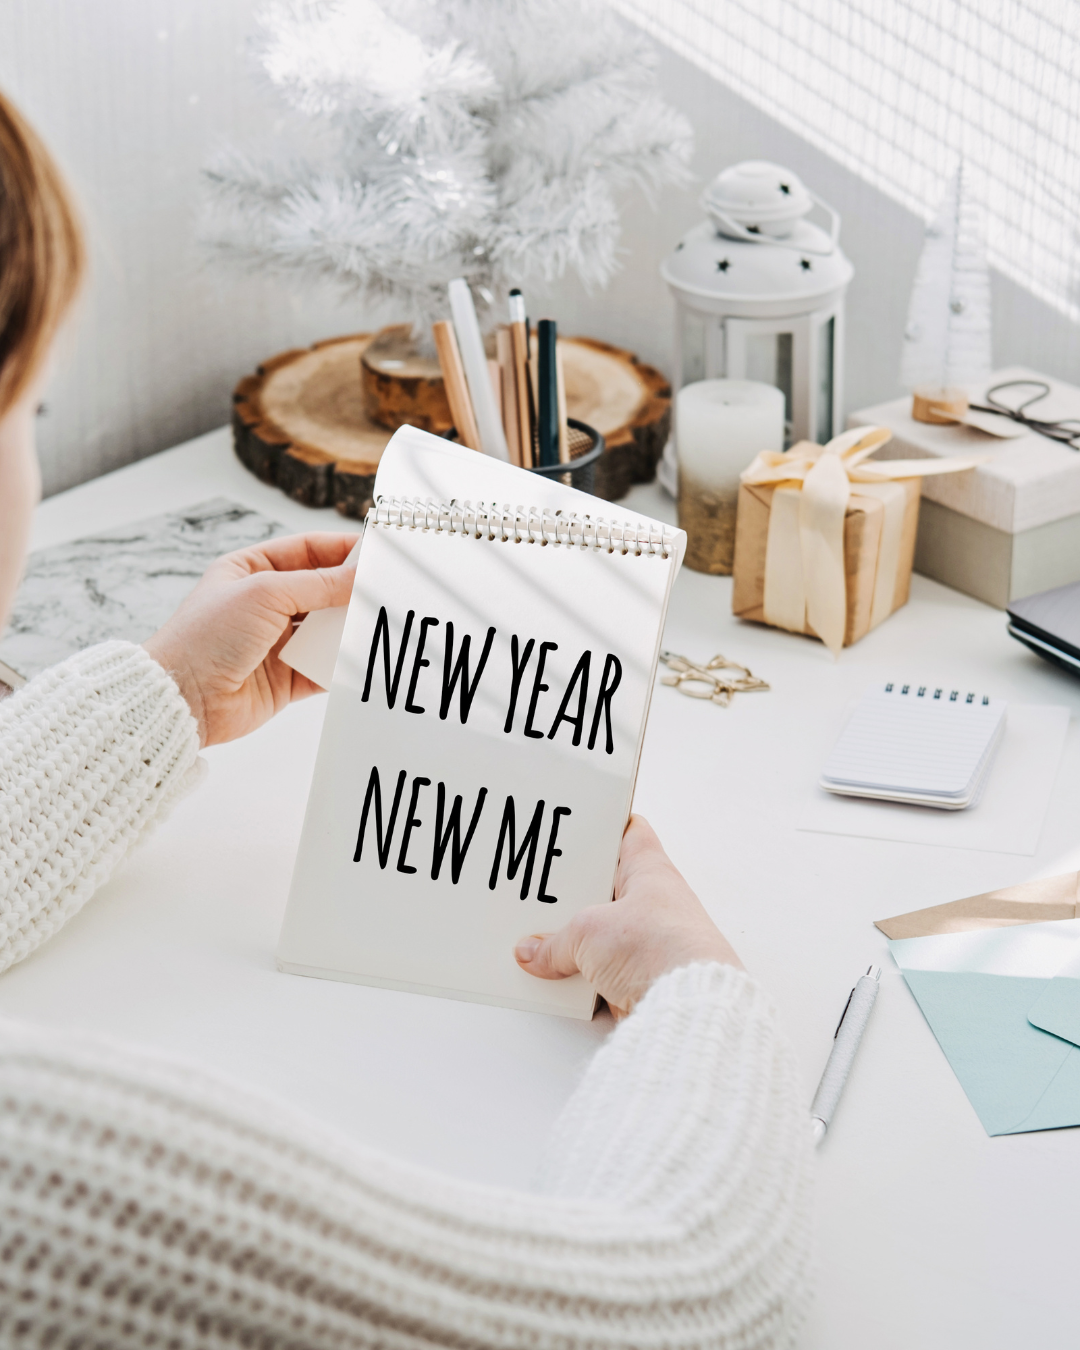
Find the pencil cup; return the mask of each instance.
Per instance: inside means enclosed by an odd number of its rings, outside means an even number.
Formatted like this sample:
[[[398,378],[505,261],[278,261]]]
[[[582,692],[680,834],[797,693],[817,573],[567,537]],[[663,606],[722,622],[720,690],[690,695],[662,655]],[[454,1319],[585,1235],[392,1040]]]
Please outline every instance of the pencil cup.
[[[605,448],[605,437],[594,428],[574,418],[567,418],[570,462],[532,468],[527,471],[543,476],[557,479],[581,491],[592,494],[594,490],[596,469]],[[447,439],[459,440],[455,427],[445,434]]]

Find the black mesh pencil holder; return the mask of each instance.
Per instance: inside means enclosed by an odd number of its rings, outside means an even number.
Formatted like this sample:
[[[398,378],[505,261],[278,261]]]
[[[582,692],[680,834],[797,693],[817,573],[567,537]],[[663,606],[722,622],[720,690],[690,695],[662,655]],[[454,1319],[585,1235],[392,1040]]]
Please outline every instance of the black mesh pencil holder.
[[[594,490],[596,468],[605,448],[604,436],[594,428],[574,418],[567,418],[570,462],[533,468],[529,471],[546,477],[564,481],[576,489],[592,494]],[[452,428],[446,435],[447,439],[457,440],[457,430]]]

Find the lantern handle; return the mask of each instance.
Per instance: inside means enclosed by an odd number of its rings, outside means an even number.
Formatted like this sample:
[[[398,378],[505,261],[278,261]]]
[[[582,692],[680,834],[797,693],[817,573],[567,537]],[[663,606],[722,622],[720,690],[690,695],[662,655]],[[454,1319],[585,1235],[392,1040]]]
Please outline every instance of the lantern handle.
[[[753,231],[740,224],[714,205],[703,202],[708,214],[735,238],[758,244],[765,244],[819,257],[830,257],[838,245],[840,226],[839,213],[821,198],[807,189],[811,201],[828,215],[830,222],[830,247],[826,250],[815,249],[783,239]]]

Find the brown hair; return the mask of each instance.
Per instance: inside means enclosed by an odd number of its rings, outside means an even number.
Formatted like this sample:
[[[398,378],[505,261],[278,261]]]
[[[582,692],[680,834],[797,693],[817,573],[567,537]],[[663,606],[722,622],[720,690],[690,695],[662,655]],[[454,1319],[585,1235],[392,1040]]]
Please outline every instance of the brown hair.
[[[0,417],[14,405],[38,372],[59,325],[75,297],[85,269],[85,250],[78,216],[60,171],[39,137],[10,102],[0,92]]]

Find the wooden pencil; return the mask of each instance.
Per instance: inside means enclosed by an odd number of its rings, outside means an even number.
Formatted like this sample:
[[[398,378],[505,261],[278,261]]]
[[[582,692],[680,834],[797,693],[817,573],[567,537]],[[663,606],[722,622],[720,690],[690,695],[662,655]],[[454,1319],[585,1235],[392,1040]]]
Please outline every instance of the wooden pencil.
[[[510,330],[507,326],[500,326],[496,334],[496,347],[501,379],[503,424],[512,463],[519,468],[522,464],[514,369],[513,348]]]
[[[531,469],[533,465],[531,420],[529,413],[531,397],[528,340],[524,301],[520,291],[516,289],[510,292],[510,329],[513,351],[515,388],[522,467]]]
[[[445,320],[433,323],[433,334],[451,413],[460,443],[477,451],[481,451],[481,443],[453,323]]]
[[[498,420],[502,425],[503,419],[501,374],[498,361],[488,357],[486,362],[490,384],[492,388]]]

